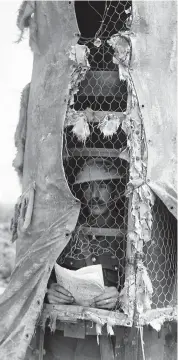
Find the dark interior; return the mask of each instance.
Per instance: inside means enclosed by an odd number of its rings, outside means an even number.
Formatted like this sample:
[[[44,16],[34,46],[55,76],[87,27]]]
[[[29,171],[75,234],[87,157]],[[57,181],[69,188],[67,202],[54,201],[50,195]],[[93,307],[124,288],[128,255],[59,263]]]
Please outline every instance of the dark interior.
[[[103,24],[102,34],[102,38],[107,38],[111,36],[121,30],[125,30],[126,28],[125,21],[128,15],[124,11],[131,6],[131,1],[75,1],[75,8],[77,20],[82,39],[83,38],[90,38],[94,37],[96,33],[100,26],[102,18],[104,14],[106,3],[108,8],[107,15]]]

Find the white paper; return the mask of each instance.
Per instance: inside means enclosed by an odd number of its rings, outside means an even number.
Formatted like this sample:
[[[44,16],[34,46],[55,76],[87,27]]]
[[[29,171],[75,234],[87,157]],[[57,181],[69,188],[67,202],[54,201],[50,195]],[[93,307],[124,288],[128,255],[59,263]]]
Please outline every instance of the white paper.
[[[89,306],[92,304],[95,297],[100,295],[104,290],[104,283],[102,267],[100,264],[96,265],[89,266],[81,268],[78,270],[71,270],[64,268],[57,264],[55,264],[55,270],[57,282],[59,284],[71,293],[75,300],[76,304],[84,306]]]

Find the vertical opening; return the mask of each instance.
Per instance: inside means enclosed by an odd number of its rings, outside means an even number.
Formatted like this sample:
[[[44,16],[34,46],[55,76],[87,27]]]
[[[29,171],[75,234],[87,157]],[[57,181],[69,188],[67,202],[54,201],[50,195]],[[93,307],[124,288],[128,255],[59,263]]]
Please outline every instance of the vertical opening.
[[[122,112],[126,110],[127,102],[127,87],[125,82],[119,80],[119,70],[117,65],[113,63],[113,59],[114,51],[107,41],[113,35],[120,31],[127,30],[126,21],[129,15],[128,10],[131,5],[131,1],[75,1],[75,8],[78,25],[81,35],[79,40],[79,44],[85,44],[89,49],[90,53],[88,58],[90,66],[90,69],[86,75],[85,80],[80,83],[79,92],[75,95],[75,99],[74,109],[78,111],[84,110],[88,107],[96,111],[113,111]],[[96,38],[100,38],[100,45],[94,42]]]
[[[113,63],[113,50],[109,45],[107,41],[113,34],[126,29],[127,10],[132,2],[120,1],[75,1],[75,11],[81,36],[78,43],[82,45],[85,44],[90,50],[89,60],[90,68],[80,85],[78,93],[75,95],[73,109],[77,111],[79,116],[88,109],[95,111],[95,117],[87,121],[88,131],[87,139],[83,142],[73,126],[67,126],[64,131],[64,148],[63,152],[64,166],[68,183],[72,192],[81,202],[81,210],[76,228],[71,239],[58,260],[59,264],[69,269],[75,270],[85,266],[98,264],[102,265],[104,281],[106,286],[114,286],[120,291],[124,285],[125,273],[126,243],[128,216],[128,205],[125,195],[126,186],[128,181],[128,162],[119,157],[119,152],[127,146],[127,138],[120,125],[118,124],[110,137],[104,136],[101,124],[107,114],[120,116],[126,110],[127,102],[127,88],[125,83],[119,79],[119,67]],[[99,44],[94,40],[100,39]]]

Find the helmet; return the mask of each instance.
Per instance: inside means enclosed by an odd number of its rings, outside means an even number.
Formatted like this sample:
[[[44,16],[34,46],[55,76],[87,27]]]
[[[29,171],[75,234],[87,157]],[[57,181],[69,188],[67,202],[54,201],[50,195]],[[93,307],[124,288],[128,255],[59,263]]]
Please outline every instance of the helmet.
[[[79,173],[77,175],[74,184],[78,184],[86,182],[102,180],[121,179],[124,175],[119,173],[117,168],[113,166],[113,165],[111,161],[99,158],[93,158],[95,159],[90,159],[86,161],[83,167]]]

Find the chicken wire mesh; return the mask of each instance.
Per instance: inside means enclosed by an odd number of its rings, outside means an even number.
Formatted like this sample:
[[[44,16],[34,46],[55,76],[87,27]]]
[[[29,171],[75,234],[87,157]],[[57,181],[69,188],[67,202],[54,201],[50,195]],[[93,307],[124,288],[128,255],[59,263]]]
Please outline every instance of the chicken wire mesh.
[[[130,23],[128,19],[129,15],[131,11],[131,1],[75,1],[75,10],[78,24],[80,32],[82,38],[86,39],[93,39],[98,37],[107,38],[115,34],[119,31],[123,31],[127,29]]]
[[[144,253],[144,263],[148,270],[149,275],[152,283],[153,289],[152,304],[152,308],[164,307],[176,304],[176,286],[177,282],[176,278],[177,250],[177,245],[176,220],[172,214],[168,210],[161,200],[157,197],[154,205],[152,209],[153,218],[152,237],[151,241],[145,244],[143,249]]]
[[[96,123],[90,125],[90,135],[84,145],[77,138],[72,132],[72,128],[68,126],[65,130],[64,153],[64,166],[67,180],[72,192],[81,202],[81,210],[75,232],[67,247],[63,251],[58,262],[70,268],[78,268],[88,265],[102,263],[107,280],[107,284],[117,285],[118,288],[123,287],[125,268],[126,235],[127,231],[127,200],[125,196],[125,191],[128,178],[128,166],[126,161],[117,157],[113,158],[110,153],[114,150],[117,152],[123,145],[126,145],[126,137],[121,127],[111,139],[106,139],[101,132]],[[70,156],[75,153],[79,156]]]
[[[64,165],[68,182],[72,192],[81,201],[81,209],[76,230],[71,240],[59,259],[59,263],[69,267],[76,268],[90,264],[102,263],[107,284],[117,285],[118,289],[122,287],[124,282],[126,242],[127,218],[127,201],[125,197],[125,191],[128,174],[127,162],[118,158],[118,150],[127,146],[126,136],[119,126],[110,140],[104,136],[100,127],[103,119],[108,111],[112,114],[121,113],[126,110],[127,102],[127,87],[125,82],[120,81],[118,66],[113,61],[114,51],[107,41],[112,35],[127,28],[126,23],[131,2],[105,1],[75,1],[75,7],[77,19],[81,35],[78,44],[87,46],[89,50],[88,60],[90,67],[84,79],[80,84],[74,98],[74,103],[71,109],[80,113],[88,109],[95,112],[95,119],[88,124],[88,134],[83,143],[70,126],[65,129],[64,144]],[[77,177],[81,178],[76,184]]]
[[[66,177],[70,188],[75,197],[81,201],[81,210],[75,231],[70,241],[58,260],[59,264],[71,269],[75,269],[88,265],[102,263],[105,276],[107,280],[107,285],[117,285],[119,290],[123,287],[125,277],[126,255],[126,244],[128,221],[128,201],[125,195],[128,180],[129,164],[118,156],[121,150],[127,148],[127,138],[120,125],[112,132],[112,136],[106,137],[102,130],[102,122],[107,113],[112,119],[112,114],[119,116],[125,112],[127,105],[127,84],[119,79],[119,68],[113,61],[114,50],[108,43],[108,39],[117,32],[126,30],[129,25],[131,1],[119,2],[112,1],[92,2],[76,2],[76,10],[81,36],[78,43],[87,45],[90,51],[88,58],[90,69],[86,74],[85,79],[79,84],[78,91],[74,98],[74,104],[70,108],[80,114],[88,109],[95,114],[94,118],[88,122],[88,132],[86,138],[81,140],[72,126],[67,126],[64,130],[64,145],[63,154]],[[153,215],[153,222],[152,239],[143,246],[143,261],[151,280],[153,288],[152,308],[163,307],[172,304],[175,296],[176,254],[176,236],[175,232],[176,226],[174,220],[161,201],[157,199],[152,211]],[[87,20],[86,16],[80,16],[82,11],[89,14],[90,7],[99,20],[93,19],[92,26],[86,26]]]
[[[108,41],[112,35],[117,34],[117,32],[126,30],[129,25],[128,20],[130,17],[131,2],[127,1],[76,1],[75,4],[76,14],[81,35],[78,43],[87,46],[89,50],[88,60],[90,65],[90,69],[87,73],[85,78],[80,84],[78,93],[74,96],[74,109],[80,111],[84,110],[88,107],[95,111],[125,111],[127,103],[127,87],[125,82],[119,80],[119,70],[117,65],[113,61],[114,50],[108,43]]]

